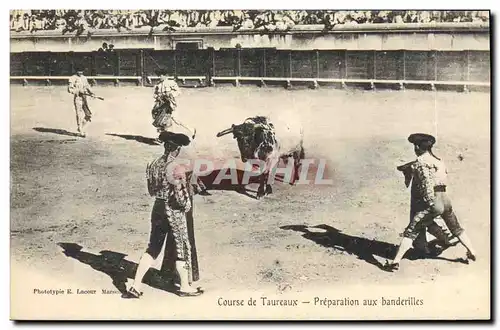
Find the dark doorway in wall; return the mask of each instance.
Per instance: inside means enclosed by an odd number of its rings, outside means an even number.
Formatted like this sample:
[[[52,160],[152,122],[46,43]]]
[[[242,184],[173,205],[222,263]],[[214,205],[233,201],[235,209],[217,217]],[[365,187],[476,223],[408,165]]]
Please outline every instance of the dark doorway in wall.
[[[180,43],[176,43],[176,45],[175,49],[178,50],[186,51],[191,50],[196,50],[200,49],[199,47],[199,43],[197,42],[178,42]]]

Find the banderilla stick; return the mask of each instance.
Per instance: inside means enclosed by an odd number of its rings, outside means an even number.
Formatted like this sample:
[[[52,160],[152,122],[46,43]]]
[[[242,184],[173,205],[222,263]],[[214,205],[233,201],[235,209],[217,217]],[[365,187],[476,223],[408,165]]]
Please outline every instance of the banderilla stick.
[[[104,100],[104,98],[99,96],[88,94],[84,94],[84,95],[92,97],[100,100]]]
[[[196,135],[196,130],[195,128],[193,132],[190,128],[189,128],[183,124],[179,121],[177,120],[172,116],[171,115],[171,120],[177,124],[183,127],[193,133],[192,138],[194,139]]]

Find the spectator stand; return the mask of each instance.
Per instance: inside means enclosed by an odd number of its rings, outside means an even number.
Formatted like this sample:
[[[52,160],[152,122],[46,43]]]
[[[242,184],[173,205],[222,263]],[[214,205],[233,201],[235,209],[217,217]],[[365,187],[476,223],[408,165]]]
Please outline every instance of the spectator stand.
[[[203,46],[206,36],[261,35],[341,35],[347,33],[421,33],[483,33],[489,30],[489,13],[474,11],[467,12],[443,11],[438,12],[390,11],[207,11],[196,12],[190,11],[99,12],[91,11],[80,12],[62,11],[61,17],[76,17],[69,26],[54,28],[54,24],[39,25],[36,29],[12,29],[11,38],[21,40],[25,38],[59,38],[63,35],[69,43],[79,38],[149,38],[153,40],[151,48],[110,50],[104,48],[86,55],[89,59],[84,60],[90,69],[86,74],[93,83],[112,83],[117,86],[124,82],[130,82],[143,86],[152,85],[158,77],[152,74],[158,66],[167,66],[182,86],[214,86],[228,81],[238,87],[242,83],[256,83],[260,85],[279,84],[288,87],[298,84],[306,84],[313,88],[326,84],[345,86],[349,84],[362,85],[372,89],[379,85],[391,85],[403,90],[406,86],[426,85],[432,89],[441,86],[457,86],[466,91],[471,87],[489,87],[489,51],[464,50],[460,51],[415,51],[402,49],[398,51],[325,49],[295,50],[249,47],[222,48],[217,50]],[[41,63],[41,70],[26,67],[33,61],[22,61],[22,69],[11,69],[11,80],[26,83],[33,80],[43,81],[47,84],[69,78],[68,63],[65,70],[52,69],[53,63]],[[158,38],[171,38],[173,50],[157,49]],[[42,11],[32,11],[28,17],[36,15],[44,20]],[[192,39],[192,43],[179,42],[180,48],[176,43],[177,36],[179,40]],[[53,52],[48,58],[62,55]],[[60,62],[73,62],[67,59]],[[38,55],[32,54],[30,60]]]

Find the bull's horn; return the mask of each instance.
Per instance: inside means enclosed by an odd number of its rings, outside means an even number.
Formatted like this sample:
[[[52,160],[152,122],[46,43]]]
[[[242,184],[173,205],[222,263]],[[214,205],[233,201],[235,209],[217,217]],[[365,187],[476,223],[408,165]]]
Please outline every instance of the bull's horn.
[[[220,137],[233,132],[234,126],[233,124],[232,127],[226,129],[216,134],[218,135],[215,136]]]

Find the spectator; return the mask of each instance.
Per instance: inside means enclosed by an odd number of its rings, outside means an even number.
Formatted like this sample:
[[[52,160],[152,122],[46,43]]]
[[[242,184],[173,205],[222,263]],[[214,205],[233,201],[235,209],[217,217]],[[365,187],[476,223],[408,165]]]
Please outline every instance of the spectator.
[[[171,11],[168,10],[162,11],[159,13],[158,12],[157,21],[159,25],[164,24],[168,24],[170,21]]]
[[[359,14],[355,11],[349,11],[346,17],[346,24],[357,25],[358,23],[357,19],[359,18]]]
[[[307,11],[307,15],[305,20],[303,24],[308,25],[313,25],[322,24],[322,20],[319,18],[322,16],[322,12],[314,11]]]
[[[255,28],[254,23],[254,19],[253,19],[256,15],[257,14],[253,12],[243,11],[238,11],[233,15],[232,22],[233,28],[236,30],[240,28],[249,29],[253,29]]]
[[[286,12],[289,18],[290,17],[292,19],[295,25],[299,24],[304,21],[307,16],[308,15],[306,11],[296,11],[290,10]]]
[[[437,23],[443,23],[445,22],[443,13],[438,11],[433,11],[432,14],[432,22]]]
[[[392,23],[401,24],[405,23],[404,22],[404,12],[402,11],[397,11],[393,13],[393,16]]]
[[[138,26],[140,27],[148,25],[150,23],[150,19],[148,17],[147,13],[143,11],[141,11],[137,14],[138,18]]]
[[[348,13],[345,11],[339,11],[334,13],[334,17],[333,21],[334,25],[341,24],[347,23],[346,22]]]
[[[84,13],[81,12],[77,14],[77,18],[75,22],[75,28],[81,33],[88,30],[89,26],[89,25],[85,17]]]
[[[219,23],[222,17],[220,11],[216,10],[217,11],[205,11],[201,16],[200,20],[203,25],[204,26],[213,28],[217,26],[218,26]]]
[[[201,26],[201,22],[200,20],[201,16],[199,11],[193,10],[186,12],[186,26],[189,27],[197,27]]]
[[[267,31],[273,31],[275,30],[274,19],[274,13],[271,11],[260,12],[255,18],[254,23],[254,28],[257,29],[261,28]]]
[[[66,20],[62,17],[60,17],[55,20],[55,29],[59,31],[64,31],[66,28],[67,24]]]
[[[17,14],[15,19],[14,20],[11,25],[11,29],[18,32],[23,30],[24,24],[24,23],[23,19],[20,14]]]
[[[338,17],[336,15],[338,14],[333,12],[328,12],[323,16],[323,20],[324,24],[326,30],[329,30],[333,28],[337,23],[336,21]]]
[[[92,26],[96,29],[102,29],[104,24],[104,15],[102,11],[95,11],[91,17]]]
[[[419,13],[419,23],[429,23],[431,22],[431,18],[430,13],[429,11],[423,11]]]
[[[487,22],[489,21],[489,11],[481,11],[478,13],[478,17],[482,20],[480,21]]]

